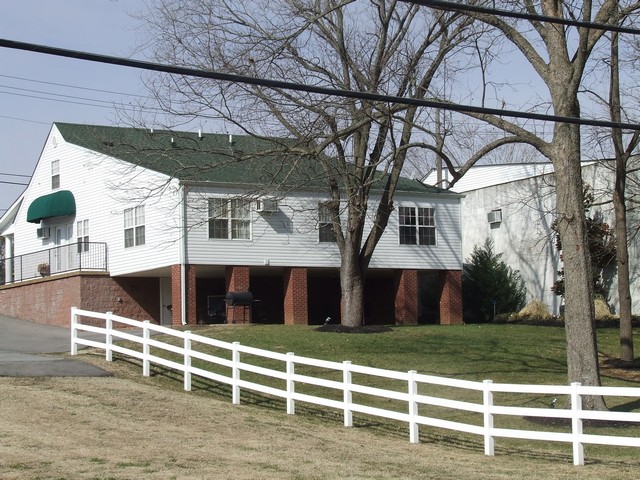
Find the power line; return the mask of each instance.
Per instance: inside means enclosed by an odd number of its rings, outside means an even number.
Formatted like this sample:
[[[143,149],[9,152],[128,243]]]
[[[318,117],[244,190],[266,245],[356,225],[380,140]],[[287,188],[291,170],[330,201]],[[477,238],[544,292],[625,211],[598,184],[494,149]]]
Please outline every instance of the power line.
[[[0,88],[4,88],[37,94],[48,95],[57,97],[68,98],[76,100],[80,100],[111,104],[114,103],[111,101],[92,98],[81,97],[50,92],[40,90],[36,90],[13,86],[0,84]],[[0,93],[13,94],[10,92],[0,92]]]
[[[68,98],[66,99],[60,99],[37,95],[31,95],[23,93],[9,92],[0,90],[0,94],[45,100],[77,105],[104,108],[114,108],[117,104],[124,110],[134,110],[135,106],[120,105],[116,102],[112,101],[79,97],[65,95],[45,92],[41,92],[15,87],[4,87],[39,93],[45,95],[58,96]],[[152,107],[139,107],[141,111],[158,112],[163,112],[163,109]],[[90,102],[100,102],[100,104],[87,103],[83,101],[78,101],[70,100],[68,99],[86,100]],[[31,120],[18,119],[18,120],[29,121]],[[9,118],[11,117],[0,116],[4,118]]]
[[[493,8],[440,0],[399,0],[404,2],[429,7],[440,10],[479,13],[512,18],[538,21],[557,24],[600,30],[631,34],[636,35],[640,34],[640,29],[638,29],[594,22],[587,22],[543,15],[517,12]]]
[[[22,183],[7,181],[0,180],[0,184],[18,185],[21,186],[28,186],[28,183]]]
[[[5,176],[20,177],[31,178],[31,175],[19,174],[4,173],[0,172],[0,176]]]
[[[0,74],[0,78],[6,78],[10,79],[23,81],[43,84],[67,88],[77,89],[102,93],[145,98],[150,98],[143,95],[121,92],[107,90],[67,84],[51,82],[46,81],[8,75]]]
[[[50,125],[50,123],[30,119],[26,119],[17,117],[2,115],[0,115],[0,118],[2,118],[16,121],[20,121],[38,124],[46,125]]]
[[[0,47],[8,48],[94,62],[128,67],[146,70],[221,81],[246,84],[278,89],[282,89],[379,102],[415,106],[427,107],[459,112],[536,120],[631,130],[640,130],[640,124],[596,120],[516,111],[464,105],[440,101],[419,99],[329,88],[276,80],[210,71],[205,71],[191,68],[159,64],[143,61],[110,56],[4,39],[0,39]]]

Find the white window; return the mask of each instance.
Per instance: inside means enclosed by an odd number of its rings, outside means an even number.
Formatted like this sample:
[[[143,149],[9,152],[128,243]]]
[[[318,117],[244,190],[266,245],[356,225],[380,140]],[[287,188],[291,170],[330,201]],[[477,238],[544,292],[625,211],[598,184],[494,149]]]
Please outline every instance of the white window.
[[[60,188],[60,177],[59,164],[59,160],[53,160],[51,163],[51,186],[52,190],[54,190]]]
[[[77,247],[77,253],[87,252],[89,249],[89,220],[87,219],[85,220],[77,221],[76,227]]]
[[[335,233],[333,229],[333,218],[327,203],[318,203],[318,215],[319,221],[318,225],[319,231],[319,242],[324,243],[337,242]]]
[[[145,219],[144,206],[137,206],[137,207],[124,210],[124,244],[125,248],[128,248],[145,244]]]
[[[218,239],[243,239],[247,240],[251,238],[251,202],[244,199],[235,199],[213,198],[209,200],[209,238]]]
[[[399,236],[400,244],[407,245],[427,245],[432,246],[436,245],[436,235],[435,212],[435,208],[411,207],[399,207]]]

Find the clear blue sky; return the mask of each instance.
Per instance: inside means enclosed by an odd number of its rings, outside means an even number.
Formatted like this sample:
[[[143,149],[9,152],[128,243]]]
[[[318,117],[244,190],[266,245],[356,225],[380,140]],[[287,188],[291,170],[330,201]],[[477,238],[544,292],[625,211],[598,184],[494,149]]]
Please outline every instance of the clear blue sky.
[[[0,47],[0,174],[30,175],[33,171],[52,123],[57,121],[84,123],[111,124],[116,122],[116,112],[111,106],[113,102],[126,104],[136,98],[125,95],[95,91],[99,90],[129,94],[145,94],[138,70],[61,58],[15,50]],[[2,0],[0,19],[0,38],[86,51],[116,56],[133,57],[138,40],[135,20],[128,14],[142,7],[143,0]],[[25,187],[0,183],[0,215],[13,203]],[[29,178],[0,176],[0,181],[26,182]]]
[[[1,174],[32,175],[51,125],[55,122],[89,123],[110,125],[118,123],[117,110],[112,103],[125,104],[136,101],[135,95],[146,95],[138,70],[21,51],[0,47],[0,182],[27,182],[29,178],[8,176]],[[146,59],[136,48],[141,43],[138,22],[130,15],[144,8],[144,0],[2,0],[0,19],[0,38],[116,56]],[[522,90],[525,101],[520,105],[531,104],[536,91],[535,78],[529,66],[507,61],[511,57],[506,54],[501,66],[497,65],[498,79],[509,86],[507,93],[518,98],[517,89]],[[0,183],[0,216],[15,201],[25,187]],[[455,85],[463,94],[473,90],[479,80],[471,73],[467,79],[469,85]],[[454,99],[465,103],[478,104],[480,92],[476,91],[470,95]],[[486,106],[501,106],[495,98]],[[519,108],[511,101],[509,107]]]

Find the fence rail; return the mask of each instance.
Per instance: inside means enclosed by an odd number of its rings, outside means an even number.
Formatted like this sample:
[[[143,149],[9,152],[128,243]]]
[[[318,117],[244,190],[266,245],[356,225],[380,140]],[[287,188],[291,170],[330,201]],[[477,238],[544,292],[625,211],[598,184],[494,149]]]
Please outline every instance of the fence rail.
[[[495,438],[507,438],[572,443],[574,465],[584,465],[584,444],[640,447],[640,438],[627,436],[592,435],[583,433],[584,420],[594,420],[640,423],[640,413],[582,410],[582,397],[590,395],[640,398],[640,388],[582,386],[578,382],[570,385],[530,385],[494,383],[490,380],[479,382],[452,379],[422,374],[415,371],[402,372],[358,365],[346,361],[341,363],[298,356],[291,352],[285,354],[222,341],[145,322],[140,322],[111,314],[86,311],[73,307],[71,313],[71,355],[77,355],[78,346],[87,346],[105,350],[106,361],[112,361],[114,352],[141,360],[143,376],[149,376],[151,363],[182,372],[184,379],[184,390],[191,391],[193,375],[231,386],[233,404],[239,404],[242,388],[285,399],[287,414],[294,414],[297,401],[343,410],[344,426],[353,427],[353,413],[361,413],[408,423],[410,443],[419,443],[419,426],[428,426],[458,431],[483,437],[485,455],[495,455]],[[570,432],[540,431],[494,427],[497,416],[542,417],[570,420]],[[538,408],[502,405],[495,401],[494,395],[512,393],[568,396],[570,400],[569,408]],[[423,405],[479,414],[482,420],[478,425],[427,416],[419,412]],[[473,392],[483,400],[478,403],[422,394],[418,392],[438,386]],[[400,411],[354,402],[354,394],[397,401],[405,405]],[[354,375],[371,377],[404,384],[402,391],[355,382]],[[298,365],[333,372],[339,381],[295,372]],[[263,367],[241,360],[241,355],[259,357],[281,362],[280,369]],[[244,372],[284,381],[284,388],[277,388],[244,378]],[[312,385],[325,388],[335,394],[323,396],[295,391],[299,385]],[[230,376],[192,365],[193,360],[228,369]],[[214,355],[194,348],[194,344],[225,350],[229,358]],[[151,353],[152,347],[181,356],[181,361],[170,360]],[[179,346],[151,338],[151,332],[167,335],[181,341]],[[142,347],[140,351],[114,344],[114,339],[134,342]],[[104,342],[82,338],[80,332],[104,334]],[[142,336],[133,335],[125,330],[114,328],[114,324],[142,329]],[[82,323],[81,318],[90,318],[93,325]]]
[[[107,244],[103,242],[77,242],[27,254],[15,256],[0,260],[0,285],[23,281],[63,273],[75,271],[108,271],[108,265]]]

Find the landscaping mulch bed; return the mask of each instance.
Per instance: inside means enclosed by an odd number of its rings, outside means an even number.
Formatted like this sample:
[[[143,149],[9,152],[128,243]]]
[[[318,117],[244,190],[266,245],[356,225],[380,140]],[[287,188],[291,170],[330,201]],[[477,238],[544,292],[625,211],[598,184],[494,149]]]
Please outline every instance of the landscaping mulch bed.
[[[370,325],[360,326],[354,327],[344,326],[340,324],[325,324],[315,329],[315,331],[323,332],[340,333],[358,333],[363,334],[382,333],[394,331],[391,327],[379,325]]]

